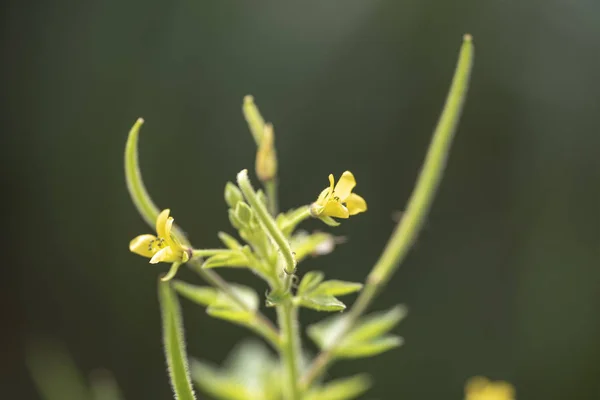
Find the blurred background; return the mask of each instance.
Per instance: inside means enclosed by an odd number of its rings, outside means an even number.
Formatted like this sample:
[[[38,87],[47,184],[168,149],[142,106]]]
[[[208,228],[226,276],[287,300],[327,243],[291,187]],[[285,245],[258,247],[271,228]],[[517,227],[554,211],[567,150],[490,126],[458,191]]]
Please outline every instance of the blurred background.
[[[350,239],[333,254],[301,264],[300,273],[319,267],[330,277],[361,282],[377,258],[394,226],[392,215],[405,207],[448,88],[463,33],[474,34],[476,58],[470,93],[441,189],[420,239],[372,310],[383,310],[401,302],[409,306],[409,316],[394,332],[405,337],[405,346],[374,358],[336,363],[328,378],[368,371],[376,382],[364,399],[461,399],[465,380],[477,374],[513,382],[521,399],[600,399],[600,156],[600,2],[592,0],[322,1],[279,2],[129,1],[22,0],[5,2],[2,20],[2,183],[8,224],[3,242],[3,273],[0,375],[2,399],[40,399],[24,361],[25,346],[33,340],[54,340],[68,352],[84,376],[102,369],[111,370],[127,399],[171,399],[161,346],[156,278],[167,269],[128,252],[128,241],[138,234],[149,232],[129,200],[123,177],[123,151],[127,133],[138,116],[147,119],[140,138],[140,161],[147,186],[160,207],[168,207],[198,247],[218,246],[217,230],[231,232],[222,195],[225,182],[243,168],[253,168],[255,147],[240,110],[244,94],[253,94],[265,118],[274,123],[280,163],[280,203],[284,209],[312,201],[327,182],[327,174],[353,170],[358,182],[357,192],[367,198],[370,210],[334,230]],[[203,310],[183,301],[189,354],[219,363],[249,331],[209,318]],[[262,294],[266,288],[246,271],[223,271],[227,278],[252,285]],[[307,310],[300,317],[305,325],[326,315]],[[191,271],[183,269],[179,276],[190,282],[201,282]],[[312,221],[306,228],[329,229]]]

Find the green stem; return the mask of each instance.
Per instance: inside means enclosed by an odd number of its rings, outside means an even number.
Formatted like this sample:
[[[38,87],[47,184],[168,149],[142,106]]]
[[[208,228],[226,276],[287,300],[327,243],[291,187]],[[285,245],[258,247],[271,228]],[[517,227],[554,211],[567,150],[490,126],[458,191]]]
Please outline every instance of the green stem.
[[[208,257],[230,251],[231,250],[225,249],[193,249],[191,258],[193,259],[197,258]]]
[[[277,180],[278,179],[274,178],[270,180],[265,182],[264,181],[264,185],[267,197],[267,200],[269,211],[272,216],[276,216],[278,213],[278,207],[277,184]]]
[[[246,198],[248,202],[255,212],[259,220],[277,245],[285,261],[284,272],[288,275],[292,275],[295,271],[296,263],[289,243],[281,231],[277,226],[276,222],[259,199],[250,182],[247,174],[247,170],[243,169],[237,176],[238,185]]]
[[[346,325],[338,333],[337,338],[331,341],[334,345],[340,341],[366,309],[381,289],[389,280],[404,259],[419,233],[431,206],[443,174],[454,134],[460,118],[467,91],[473,60],[474,52],[471,35],[465,35],[453,79],[442,114],[435,130],[420,174],[402,219],[398,224],[381,256],[373,268],[367,279],[366,285],[346,317]],[[303,387],[310,387],[313,381],[322,374],[333,359],[333,349],[329,348],[318,355],[302,381]]]
[[[299,373],[300,341],[297,316],[297,308],[293,304],[291,299],[286,299],[282,304],[277,306],[278,321],[281,328],[281,340],[282,344],[280,348],[280,356],[284,366],[285,364],[287,381],[284,390],[287,395],[287,399],[292,400],[299,400],[301,396],[299,385]]]
[[[222,292],[244,310],[251,311],[247,306],[243,299],[238,296],[231,288],[227,282],[218,274],[213,270],[201,268],[202,264],[201,260],[190,260],[187,264],[207,282]],[[278,331],[270,320],[259,311],[254,311],[254,320],[253,327],[254,331],[263,337],[272,345],[274,349],[279,350],[280,346],[280,339]]]
[[[310,206],[306,205],[300,207],[293,212],[282,226],[281,229],[282,232],[290,231],[290,232],[294,230],[296,226],[311,216],[310,210]],[[290,233],[285,233],[288,234]]]

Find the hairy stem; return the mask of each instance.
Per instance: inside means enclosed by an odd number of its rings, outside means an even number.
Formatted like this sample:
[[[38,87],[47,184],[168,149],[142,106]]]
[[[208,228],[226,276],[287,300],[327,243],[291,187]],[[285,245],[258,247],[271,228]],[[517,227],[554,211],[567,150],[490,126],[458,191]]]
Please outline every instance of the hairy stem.
[[[280,357],[286,369],[286,384],[284,390],[289,400],[299,400],[301,396],[299,385],[299,375],[300,341],[297,316],[297,307],[292,303],[291,299],[286,299],[284,303],[277,306],[278,321],[281,329],[281,340],[282,344],[280,348]]]
[[[465,35],[463,41],[456,69],[444,108],[435,130],[420,174],[403,217],[392,234],[382,254],[370,273],[367,279],[366,285],[346,317],[344,328],[339,331],[336,339],[332,340],[332,348],[327,349],[318,355],[302,380],[303,387],[309,387],[315,379],[323,373],[333,359],[333,349],[364,312],[381,289],[389,280],[400,264],[404,259],[419,233],[431,206],[443,174],[452,141],[462,110],[467,91],[474,53],[471,35]]]

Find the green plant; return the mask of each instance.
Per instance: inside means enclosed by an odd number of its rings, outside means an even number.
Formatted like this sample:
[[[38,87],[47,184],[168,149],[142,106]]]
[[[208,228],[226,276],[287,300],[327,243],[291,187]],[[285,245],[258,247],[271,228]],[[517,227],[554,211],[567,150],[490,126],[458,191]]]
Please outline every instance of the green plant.
[[[151,199],[144,185],[138,165],[137,142],[143,120],[139,119],[130,131],[125,151],[125,167],[127,184],[134,203],[144,220],[156,229],[156,235],[140,235],[130,242],[131,251],[149,258],[151,263],[166,262],[171,264],[170,270],[159,282],[159,297],[162,311],[164,348],[175,398],[184,400],[195,399],[192,381],[216,398],[241,400],[254,399],[326,400],[355,398],[368,389],[370,382],[366,374],[326,383],[320,379],[330,364],[338,359],[369,357],[401,346],[402,338],[389,333],[406,315],[405,307],[397,306],[388,311],[364,316],[366,310],[400,265],[418,234],[431,205],[441,179],[467,91],[473,56],[473,48],[471,36],[465,34],[452,84],[419,177],[405,211],[382,254],[363,284],[338,280],[325,280],[322,271],[303,272],[296,265],[310,255],[324,255],[335,248],[335,237],[327,233],[307,233],[296,229],[307,218],[316,218],[333,227],[340,223],[335,218],[344,219],[367,210],[366,200],[351,192],[356,183],[349,170],[343,173],[337,185],[330,174],[330,186],[322,191],[315,201],[283,213],[278,212],[277,197],[278,176],[273,127],[265,122],[250,96],[244,99],[243,111],[257,146],[256,173],[265,190],[255,190],[245,169],[238,174],[236,184],[229,182],[225,188],[225,200],[229,207],[229,219],[243,243],[223,231],[218,234],[225,247],[217,249],[194,248],[166,210],[161,211]],[[278,353],[279,361],[259,342],[248,342],[235,350],[223,369],[195,360],[188,362],[178,296],[182,296],[206,308],[208,315],[250,328]],[[358,298],[349,310],[308,327],[308,334],[321,351],[314,359],[309,360],[300,343],[298,312],[303,307],[325,312],[343,311],[347,307],[337,297],[359,291]],[[276,308],[277,327],[259,311],[259,296],[249,287],[224,281],[214,270],[225,267],[248,268],[270,286],[265,301],[266,306]],[[195,271],[211,286],[198,286],[174,279],[178,269],[185,264]]]

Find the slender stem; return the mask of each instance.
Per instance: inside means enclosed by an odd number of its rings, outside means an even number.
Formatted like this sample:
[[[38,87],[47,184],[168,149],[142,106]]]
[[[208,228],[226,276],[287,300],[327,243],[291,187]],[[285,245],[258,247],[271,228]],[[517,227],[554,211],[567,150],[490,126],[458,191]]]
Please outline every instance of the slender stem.
[[[277,184],[277,180],[278,179],[274,178],[270,180],[265,182],[264,181],[264,185],[267,197],[269,211],[272,216],[276,216],[278,213],[278,207]]]
[[[295,210],[290,216],[289,214],[289,219],[285,222],[281,228],[281,232],[285,232],[289,230],[293,230],[296,226],[311,216],[310,210],[310,206],[304,205]]]
[[[299,385],[299,374],[300,340],[297,316],[297,308],[293,304],[291,299],[287,299],[283,304],[277,306],[278,321],[281,328],[281,340],[282,344],[280,348],[280,357],[285,366],[287,381],[285,387],[288,400],[299,400],[301,396]]]
[[[277,245],[284,259],[285,263],[284,270],[287,275],[291,275],[295,272],[296,262],[289,243],[277,225],[274,219],[269,213],[262,202],[258,198],[250,182],[247,174],[247,170],[243,170],[237,175],[238,184],[248,202],[255,212],[259,220],[265,228]]]
[[[245,310],[250,311],[244,301],[234,292],[226,281],[218,274],[213,270],[201,268],[202,264],[201,260],[190,260],[187,264],[207,282],[217,288],[232,300],[239,306]],[[263,337],[277,350],[280,348],[280,339],[278,331],[270,320],[259,311],[258,310],[254,312],[254,322],[253,327],[255,331]]]
[[[347,315],[345,328],[339,331],[336,339],[331,340],[332,348],[327,349],[317,356],[302,381],[303,387],[309,387],[315,379],[323,373],[332,360],[334,347],[349,330],[366,309],[381,289],[385,285],[404,259],[419,233],[431,206],[443,174],[452,141],[462,110],[467,91],[474,53],[471,35],[465,35],[463,41],[456,69],[443,111],[433,135],[422,169],[408,204],[406,211],[389,240],[382,254],[369,275],[365,287]]]
[[[196,259],[194,258],[209,257],[215,255],[229,252],[231,250],[225,249],[193,249],[191,258]]]

